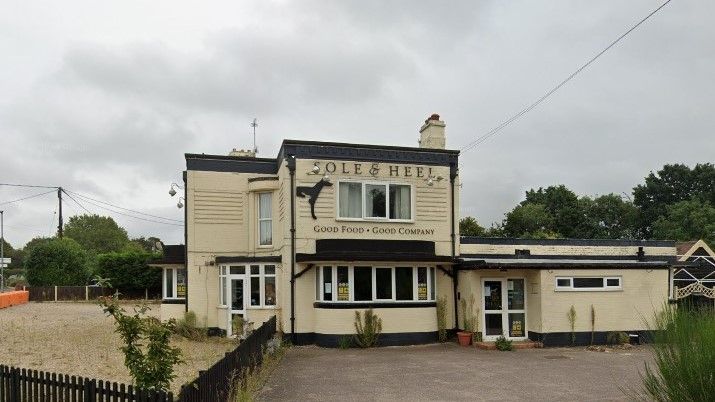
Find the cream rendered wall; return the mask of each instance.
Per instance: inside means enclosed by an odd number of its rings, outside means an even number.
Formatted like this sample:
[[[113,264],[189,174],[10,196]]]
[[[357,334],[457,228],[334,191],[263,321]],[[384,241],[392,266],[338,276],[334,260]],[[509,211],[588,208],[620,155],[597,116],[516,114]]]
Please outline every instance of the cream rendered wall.
[[[160,320],[165,321],[172,319],[178,320],[184,317],[185,309],[185,304],[162,304],[160,308]]]
[[[643,320],[652,320],[655,313],[661,309],[668,299],[668,270],[664,269],[651,270],[643,269],[597,269],[567,270],[540,270],[542,298],[542,314],[543,332],[570,332],[570,325],[566,314],[573,304],[577,313],[575,331],[591,331],[590,316],[590,306],[594,306],[596,313],[595,331],[645,330],[647,327]],[[622,291],[555,291],[555,280],[556,276],[622,276]]]
[[[437,331],[436,311],[434,307],[429,307],[425,308],[375,308],[374,312],[382,319],[383,333],[428,332],[433,332]],[[366,309],[323,309],[319,308],[315,310],[315,332],[322,334],[355,334],[354,322],[356,310],[362,313]]]

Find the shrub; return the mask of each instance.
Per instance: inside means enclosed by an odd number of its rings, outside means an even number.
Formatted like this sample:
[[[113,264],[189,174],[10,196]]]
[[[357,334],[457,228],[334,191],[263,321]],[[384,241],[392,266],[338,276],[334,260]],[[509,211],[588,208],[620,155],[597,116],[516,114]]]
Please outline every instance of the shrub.
[[[125,356],[124,363],[137,386],[144,388],[149,388],[165,390],[169,388],[171,380],[175,378],[174,365],[182,362],[180,348],[171,347],[169,343],[175,324],[171,321],[163,323],[154,317],[146,316],[146,312],[150,309],[145,305],[134,308],[134,314],[128,315],[124,309],[118,305],[116,299],[112,297],[102,297],[99,302],[105,313],[114,318],[116,327],[115,332],[119,333],[125,346],[120,347]]]
[[[437,322],[438,330],[438,338],[440,342],[446,342],[447,338],[447,326],[446,319],[447,307],[447,303],[446,298],[443,296],[438,298],[436,305]]]
[[[591,305],[591,345],[593,345],[594,344],[595,330],[596,314],[595,309],[593,305]]]
[[[26,279],[33,286],[66,286],[85,285],[89,276],[87,268],[87,254],[77,242],[69,238],[53,238],[39,243],[31,248],[24,261],[27,274]]]
[[[571,330],[571,344],[574,345],[575,343],[575,330],[576,312],[575,307],[572,305],[567,314],[567,317],[569,321]]]
[[[478,308],[477,310],[477,314],[475,314],[475,296],[471,295],[468,302],[465,298],[460,301],[462,311],[463,323],[463,330],[469,332],[475,332],[477,328],[478,324]]]
[[[185,338],[193,340],[202,340],[206,338],[207,332],[205,328],[201,328],[197,326],[197,321],[196,314],[192,311],[188,311],[184,313],[184,317],[176,322],[174,327],[173,332]]]
[[[715,392],[715,382],[713,378],[713,369],[715,365],[715,311],[709,308],[689,311],[666,305],[662,313],[656,316],[650,329],[655,330],[655,342],[652,348],[654,363],[645,365],[645,372],[641,373],[642,383],[642,399],[660,401],[690,401],[711,400]]]
[[[359,311],[355,311],[355,321],[354,323],[356,331],[356,335],[354,337],[355,343],[362,348],[374,347],[377,343],[382,329],[382,320],[374,313],[372,309],[369,309],[364,312],[364,322]]]
[[[352,347],[352,338],[349,336],[341,336],[338,340],[338,345],[340,349],[347,349]]]
[[[161,287],[162,274],[161,269],[148,266],[148,262],[154,257],[154,254],[134,251],[101,254],[97,258],[97,275],[103,278],[107,278],[111,283],[114,288],[122,290],[133,290],[156,289]]]
[[[607,333],[607,335],[606,339],[608,344],[617,345],[627,344],[630,342],[630,338],[628,334],[624,332],[619,332],[613,331],[615,332],[611,332]]]
[[[500,336],[496,339],[495,344],[496,348],[501,351],[512,351],[513,349],[512,341],[507,339],[502,335],[503,336]]]

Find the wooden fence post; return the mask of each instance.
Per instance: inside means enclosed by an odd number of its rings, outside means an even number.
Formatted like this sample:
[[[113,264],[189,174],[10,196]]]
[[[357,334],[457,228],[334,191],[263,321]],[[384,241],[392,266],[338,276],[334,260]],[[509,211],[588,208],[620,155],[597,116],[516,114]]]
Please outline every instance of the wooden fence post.
[[[20,395],[20,368],[14,368],[10,370],[12,375],[10,388],[10,402],[21,402]]]
[[[84,395],[83,402],[96,402],[96,379],[85,379],[83,387]]]
[[[85,300],[88,301],[89,299],[89,287],[87,286],[85,286]]]
[[[59,301],[57,299],[57,286],[54,286],[54,300],[55,302]]]

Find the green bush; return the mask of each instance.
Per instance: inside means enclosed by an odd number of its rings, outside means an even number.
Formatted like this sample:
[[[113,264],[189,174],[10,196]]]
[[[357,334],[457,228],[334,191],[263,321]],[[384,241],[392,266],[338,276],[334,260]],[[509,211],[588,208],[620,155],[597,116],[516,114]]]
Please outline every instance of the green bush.
[[[206,338],[207,332],[205,328],[201,328],[197,326],[197,319],[196,314],[192,311],[188,311],[184,313],[184,317],[176,322],[173,330],[176,334],[188,339],[195,340],[202,340]]]
[[[630,338],[628,334],[624,332],[608,332],[607,335],[606,339],[608,344],[617,345],[621,345],[630,343]]]
[[[500,336],[496,339],[495,344],[496,348],[501,351],[512,351],[513,349],[512,341],[507,339],[502,335],[503,336]]]
[[[27,274],[26,278],[30,285],[35,286],[70,286],[85,285],[89,277],[89,273],[87,269],[87,255],[80,245],[74,240],[67,238],[54,238],[42,242],[32,247],[26,256],[24,263]]]
[[[655,330],[655,337],[652,349],[655,363],[646,363],[645,372],[641,374],[643,383],[640,397],[647,400],[662,401],[692,401],[711,400],[715,394],[715,311],[710,308],[695,310],[679,309],[666,305],[662,313],[656,317],[650,329]]]
[[[364,312],[364,322],[359,311],[355,311],[355,321],[354,323],[356,331],[354,338],[357,345],[363,348],[373,347],[377,344],[382,328],[382,320],[374,313],[372,309],[369,309]]]
[[[338,345],[340,349],[347,349],[352,347],[353,341],[352,343],[352,338],[349,336],[341,336],[338,340]]]
[[[151,267],[147,264],[156,255],[149,253],[134,251],[117,253],[108,253],[99,255],[97,259],[97,270],[96,274],[103,278],[107,278],[114,288],[121,290],[131,290],[156,289],[161,287],[162,274],[161,269],[155,267]]]

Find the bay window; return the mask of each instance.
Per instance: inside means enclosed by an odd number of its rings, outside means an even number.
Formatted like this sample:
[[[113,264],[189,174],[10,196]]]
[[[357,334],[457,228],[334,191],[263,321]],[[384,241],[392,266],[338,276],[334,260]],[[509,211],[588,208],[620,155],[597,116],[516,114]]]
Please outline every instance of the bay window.
[[[412,204],[412,186],[407,184],[382,183],[378,182],[358,182],[340,181],[338,185],[338,218],[348,219],[389,220],[408,221],[413,219]]]
[[[402,266],[398,267],[376,266],[321,266],[316,272],[316,300],[328,302],[393,302],[397,304],[401,302],[432,302],[436,300],[436,272],[434,267]],[[337,292],[333,291],[337,287]]]
[[[162,299],[185,299],[186,295],[186,268],[164,268],[163,272]]]
[[[233,299],[235,295],[232,296],[231,292],[238,292],[243,295],[244,293],[248,295],[247,307],[259,308],[264,307],[272,307],[276,305],[276,265],[268,264],[251,264],[243,265],[219,266],[219,306],[226,307],[233,304]],[[236,285],[241,287],[235,290]]]

